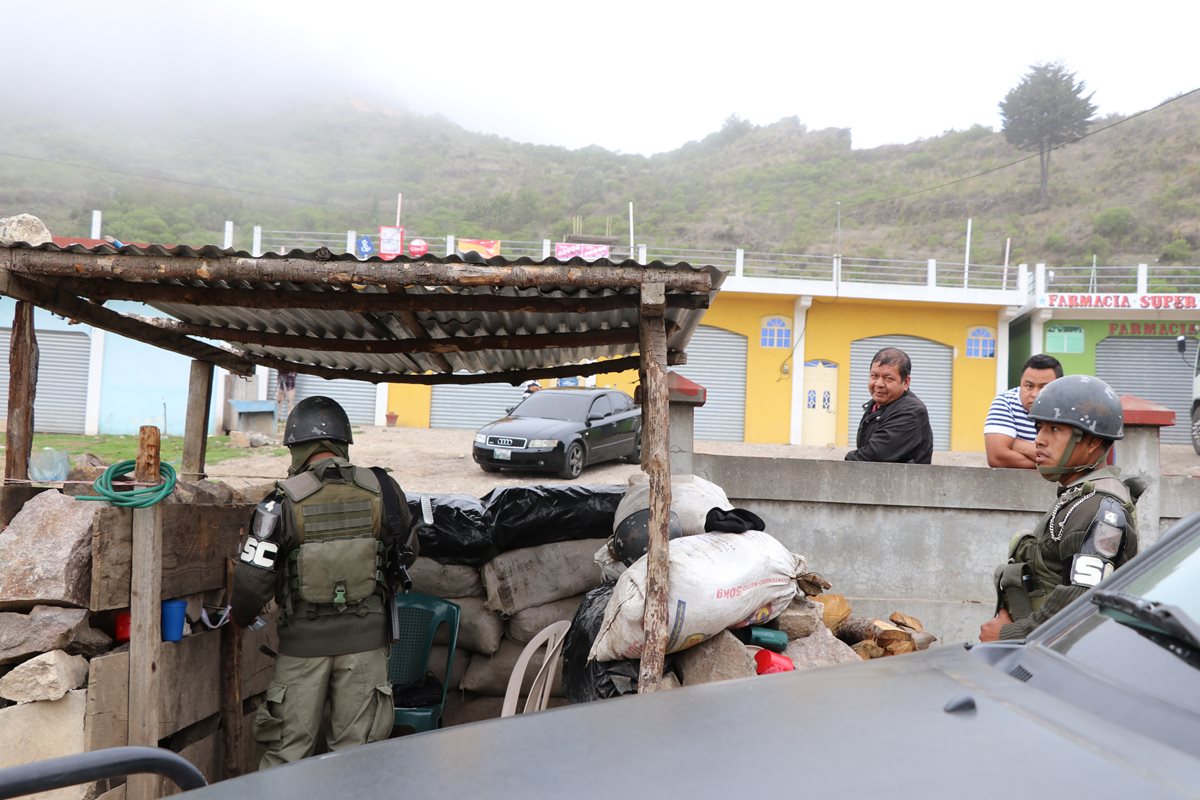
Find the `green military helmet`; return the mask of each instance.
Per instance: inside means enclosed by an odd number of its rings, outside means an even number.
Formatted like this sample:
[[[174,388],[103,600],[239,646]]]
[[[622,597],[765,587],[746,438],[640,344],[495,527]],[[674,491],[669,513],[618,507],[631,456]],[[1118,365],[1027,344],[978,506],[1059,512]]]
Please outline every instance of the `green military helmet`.
[[[1113,441],[1123,439],[1123,410],[1118,395],[1105,381],[1089,375],[1072,375],[1059,378],[1047,384],[1038,396],[1029,412],[1029,417],[1033,420],[1062,423],[1103,439]]]
[[[289,447],[306,442],[320,440],[330,440],[353,445],[351,425],[345,410],[333,399],[323,396],[310,396],[299,402],[288,416],[284,436],[284,444]]]

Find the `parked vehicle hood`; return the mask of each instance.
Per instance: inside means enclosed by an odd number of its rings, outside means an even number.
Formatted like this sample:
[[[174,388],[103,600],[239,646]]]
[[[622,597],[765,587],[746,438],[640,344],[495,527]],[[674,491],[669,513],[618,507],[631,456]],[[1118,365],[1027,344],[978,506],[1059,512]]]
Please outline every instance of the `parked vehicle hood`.
[[[564,438],[584,428],[584,423],[576,422],[524,417],[506,417],[481,427],[478,432],[489,435],[524,438],[528,439],[541,438]]]
[[[631,793],[641,797],[730,798],[748,796],[999,798],[1006,800],[1032,792],[1049,797],[1196,797],[1195,759],[1065,703],[1018,680],[958,646],[945,646],[922,653],[824,669],[749,678],[561,708],[534,714],[453,727],[349,750],[225,782],[194,792],[195,798],[293,799],[300,795],[379,797],[400,793],[408,800],[483,794],[493,799],[551,796],[603,800]],[[947,711],[947,704],[957,700],[960,711]]]

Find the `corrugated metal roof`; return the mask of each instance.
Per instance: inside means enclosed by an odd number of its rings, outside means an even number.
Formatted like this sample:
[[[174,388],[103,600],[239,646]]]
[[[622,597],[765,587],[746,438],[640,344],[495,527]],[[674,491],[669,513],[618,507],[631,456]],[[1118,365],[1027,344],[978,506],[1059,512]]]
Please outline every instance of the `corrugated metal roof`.
[[[256,364],[293,366],[298,372],[372,380],[421,380],[415,376],[464,372],[515,374],[637,354],[640,282],[667,281],[668,352],[682,353],[723,279],[720,269],[683,264],[515,259],[468,260],[458,256],[361,260],[352,254],[336,254],[324,249],[253,256],[246,252],[207,247],[40,245],[0,245],[0,270],[4,270],[4,293],[102,328],[108,323],[134,327],[116,332],[166,346],[144,321],[114,321],[100,305],[105,299],[141,300],[180,322],[175,325],[158,321],[152,327],[195,342],[218,341],[231,355]],[[437,352],[378,352],[407,348],[426,338],[440,345]],[[510,337],[502,341],[466,342],[466,337]],[[699,275],[708,275],[710,288],[697,290]],[[486,350],[453,348],[486,343]]]

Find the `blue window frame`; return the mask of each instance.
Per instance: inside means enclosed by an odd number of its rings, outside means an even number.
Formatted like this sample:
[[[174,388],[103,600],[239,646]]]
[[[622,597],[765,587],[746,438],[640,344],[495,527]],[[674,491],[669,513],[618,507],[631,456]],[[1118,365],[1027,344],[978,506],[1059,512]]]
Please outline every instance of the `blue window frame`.
[[[776,316],[763,319],[760,338],[760,346],[772,348],[792,348],[792,334],[790,322],[786,318]]]
[[[975,327],[968,330],[966,353],[967,358],[995,358],[996,352],[996,340],[994,331],[986,327]]]

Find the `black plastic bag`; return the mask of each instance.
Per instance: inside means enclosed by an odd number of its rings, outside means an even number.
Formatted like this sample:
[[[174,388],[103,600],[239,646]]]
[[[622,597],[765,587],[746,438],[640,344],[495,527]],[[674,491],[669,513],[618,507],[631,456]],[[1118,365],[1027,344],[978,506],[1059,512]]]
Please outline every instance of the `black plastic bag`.
[[[480,566],[496,556],[483,504],[476,498],[464,495],[408,495],[406,500],[414,524],[422,519],[420,501],[423,496],[428,496],[432,502],[433,526],[420,529],[419,539],[421,556],[430,558],[441,563]]]
[[[571,540],[608,538],[612,533],[615,511],[624,495],[624,487],[615,485],[582,486],[576,485],[555,485],[551,486],[517,486],[493,490],[482,498],[494,546],[501,551]]]
[[[609,582],[585,594],[564,639],[563,658],[563,689],[571,703],[582,703],[636,693],[640,668],[640,659],[629,659],[605,662],[593,661],[588,664],[588,655],[602,625],[606,608],[614,590],[615,582]],[[674,655],[667,654],[663,674],[674,669]]]

